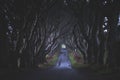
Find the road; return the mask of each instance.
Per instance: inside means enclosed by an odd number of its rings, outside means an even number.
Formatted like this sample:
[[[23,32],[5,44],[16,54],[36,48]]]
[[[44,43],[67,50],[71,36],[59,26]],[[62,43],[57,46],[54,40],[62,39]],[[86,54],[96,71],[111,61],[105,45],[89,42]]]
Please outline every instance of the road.
[[[67,55],[67,51],[66,49],[62,49],[57,63],[58,64],[57,66],[45,69],[38,69],[40,68],[33,70],[24,71],[18,72],[11,72],[10,74],[10,72],[1,76],[0,79],[1,80],[120,80],[120,75],[118,74],[103,75],[99,75],[95,73],[95,72],[88,68],[72,69],[74,68],[70,67],[71,66],[67,64],[70,64],[69,59]]]
[[[0,80],[120,80],[120,78],[119,75],[115,76],[117,75],[112,76],[108,76],[106,75],[107,76],[96,75],[95,73],[88,69],[82,69],[78,70],[66,68],[49,68],[47,69],[42,69],[44,70],[39,69],[26,71],[11,73],[1,76]],[[117,79],[118,77],[119,79]]]

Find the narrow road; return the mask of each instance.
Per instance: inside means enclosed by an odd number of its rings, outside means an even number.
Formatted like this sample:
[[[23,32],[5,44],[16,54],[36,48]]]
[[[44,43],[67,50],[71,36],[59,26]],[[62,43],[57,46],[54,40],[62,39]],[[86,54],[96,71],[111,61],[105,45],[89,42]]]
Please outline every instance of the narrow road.
[[[45,69],[40,69],[25,71],[13,73],[9,73],[5,75],[0,76],[0,80],[120,80],[119,74],[117,75],[104,75],[106,76],[102,75],[98,75],[94,72],[91,70],[87,68],[81,68],[78,70],[79,69],[74,69],[71,67],[69,66],[71,66],[68,56],[67,51],[66,49],[62,49],[60,55],[56,64],[57,65],[51,68]]]
[[[68,51],[67,50],[62,48],[60,53],[59,54],[58,59],[56,63],[56,67],[59,68],[71,68],[71,63],[68,55]]]
[[[94,77],[92,77],[92,79],[89,78],[91,77],[87,74],[90,74],[87,72],[81,71],[83,72],[79,72],[73,69],[65,68],[59,68],[61,69],[57,68],[48,68],[50,69],[42,70],[37,70],[31,71],[27,71],[16,73],[8,74],[2,77],[3,80],[88,80],[93,80]]]

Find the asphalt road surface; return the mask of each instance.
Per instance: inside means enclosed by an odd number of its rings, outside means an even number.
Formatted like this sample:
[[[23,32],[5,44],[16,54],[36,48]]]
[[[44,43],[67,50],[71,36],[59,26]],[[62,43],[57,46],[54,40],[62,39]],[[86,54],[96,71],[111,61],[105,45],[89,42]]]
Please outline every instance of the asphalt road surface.
[[[33,70],[25,71],[10,73],[3,75],[0,77],[0,80],[120,80],[119,74],[115,75],[117,74],[113,75],[98,75],[91,71],[92,70],[86,69],[81,69],[77,70],[70,68],[72,69],[68,68],[50,68],[46,69],[42,69],[44,70],[39,69]]]

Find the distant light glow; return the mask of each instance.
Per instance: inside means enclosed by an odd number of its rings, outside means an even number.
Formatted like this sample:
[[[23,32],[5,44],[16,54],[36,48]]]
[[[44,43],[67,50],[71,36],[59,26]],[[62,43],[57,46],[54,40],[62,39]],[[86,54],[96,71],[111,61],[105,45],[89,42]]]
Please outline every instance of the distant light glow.
[[[105,28],[104,32],[108,32],[107,28],[106,30]]]
[[[63,43],[61,47],[63,48],[66,48],[66,45],[64,44]]]

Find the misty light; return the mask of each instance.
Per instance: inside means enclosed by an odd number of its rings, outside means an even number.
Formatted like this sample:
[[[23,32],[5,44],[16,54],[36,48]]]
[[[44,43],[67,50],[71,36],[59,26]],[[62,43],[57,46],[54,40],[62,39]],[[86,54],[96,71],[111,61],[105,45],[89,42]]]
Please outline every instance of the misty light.
[[[64,44],[61,45],[62,48],[66,48],[66,45]]]

